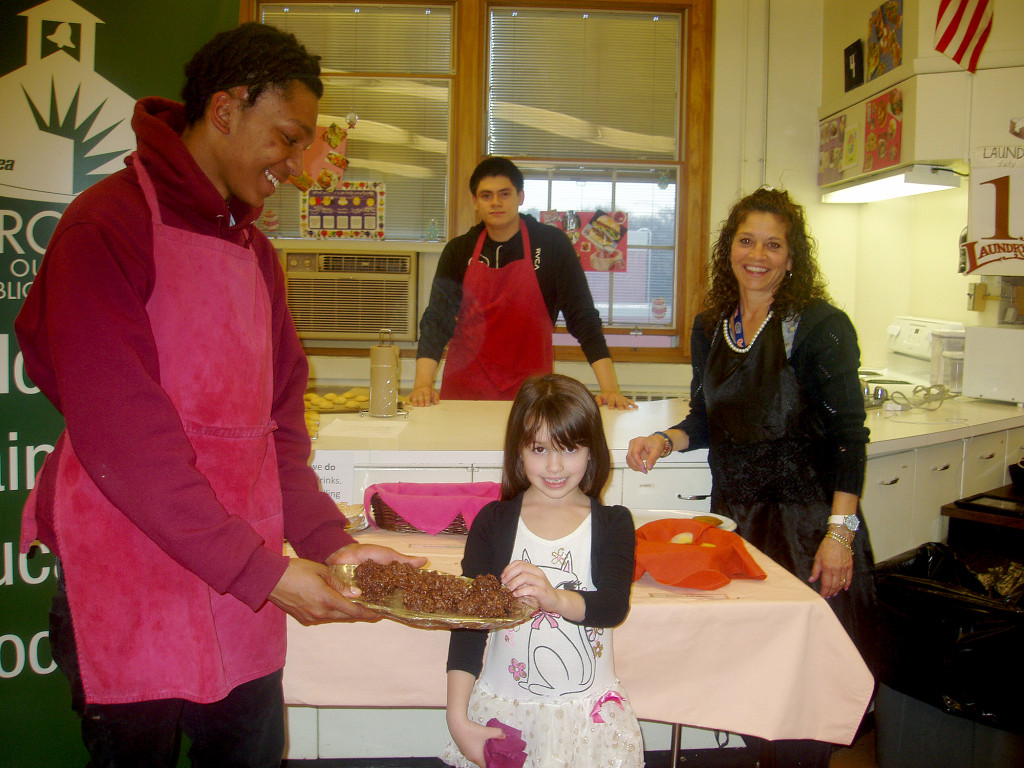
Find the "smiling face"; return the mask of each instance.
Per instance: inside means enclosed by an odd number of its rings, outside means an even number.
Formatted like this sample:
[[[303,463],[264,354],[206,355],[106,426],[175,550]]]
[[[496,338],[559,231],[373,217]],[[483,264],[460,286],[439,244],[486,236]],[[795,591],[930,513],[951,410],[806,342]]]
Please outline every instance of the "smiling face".
[[[473,196],[474,206],[491,239],[497,242],[505,242],[519,232],[519,208],[524,200],[524,192],[517,190],[512,181],[506,176],[487,176],[480,180]]]
[[[254,105],[247,106],[245,88],[232,89],[231,95],[221,91],[223,114],[226,131],[217,163],[208,175],[225,200],[236,198],[253,207],[261,207],[264,202],[289,175],[299,175],[302,171],[302,152],[313,140],[316,125],[318,98],[303,84],[294,80],[289,87],[280,90],[271,88],[261,94]]]
[[[772,296],[785,277],[787,271],[792,268],[792,261],[789,255],[786,224],[775,214],[752,210],[740,224],[733,238],[730,255],[732,270],[739,285],[741,300],[744,304],[758,297]]]
[[[523,469],[531,487],[527,492],[528,497],[532,494],[534,502],[548,503],[569,500],[579,501],[584,495],[579,487],[587,468],[590,452],[587,447],[577,446],[568,449],[557,446],[551,440],[547,426],[543,424],[538,430],[533,440],[522,448]]]

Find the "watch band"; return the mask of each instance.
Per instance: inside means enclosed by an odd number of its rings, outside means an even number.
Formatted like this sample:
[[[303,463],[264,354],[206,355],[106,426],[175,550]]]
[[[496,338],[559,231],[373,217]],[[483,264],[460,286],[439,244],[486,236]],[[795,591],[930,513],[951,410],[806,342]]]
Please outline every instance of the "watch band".
[[[860,522],[858,518],[854,515],[845,516],[841,515],[830,515],[828,519],[828,525],[832,525],[844,527],[848,530],[854,532],[858,530]]]

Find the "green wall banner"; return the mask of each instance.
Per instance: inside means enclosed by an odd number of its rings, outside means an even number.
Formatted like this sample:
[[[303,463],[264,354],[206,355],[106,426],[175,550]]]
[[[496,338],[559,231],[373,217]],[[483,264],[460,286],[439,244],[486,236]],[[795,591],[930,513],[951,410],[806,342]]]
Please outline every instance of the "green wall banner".
[[[238,25],[239,0],[94,0],[6,1],[0,5],[0,207],[0,511],[0,765],[4,768],[43,768],[86,764],[67,684],[51,658],[48,634],[48,611],[55,584],[55,557],[42,548],[27,556],[19,552],[21,511],[36,474],[63,428],[61,417],[26,376],[13,322],[31,285],[56,224],[66,206],[86,187],[123,167],[125,158],[136,146],[130,122],[135,100],[148,94],[177,98],[183,81],[183,66],[193,53],[217,31]]]

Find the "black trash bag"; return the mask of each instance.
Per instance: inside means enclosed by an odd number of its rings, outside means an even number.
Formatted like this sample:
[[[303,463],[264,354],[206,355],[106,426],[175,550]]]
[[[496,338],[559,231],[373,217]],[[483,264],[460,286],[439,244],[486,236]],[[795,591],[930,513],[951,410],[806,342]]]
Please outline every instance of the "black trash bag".
[[[875,573],[880,617],[881,653],[879,681],[898,691],[954,715],[1002,729],[1024,733],[1024,609],[1017,606],[1021,591],[1012,583],[1008,595],[1000,594],[996,585],[1005,579],[980,579],[951,547],[938,543],[930,543],[876,565]],[[990,555],[982,560],[988,571],[999,568]],[[1003,572],[1015,573],[1014,563],[1003,557]]]

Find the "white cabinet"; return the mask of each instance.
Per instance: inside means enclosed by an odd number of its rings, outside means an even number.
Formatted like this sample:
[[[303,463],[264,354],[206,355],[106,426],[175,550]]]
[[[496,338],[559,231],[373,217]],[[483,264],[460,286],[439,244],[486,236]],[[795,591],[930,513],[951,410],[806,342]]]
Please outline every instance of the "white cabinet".
[[[917,449],[913,504],[908,534],[916,545],[930,541],[945,541],[948,528],[948,518],[941,516],[942,505],[951,503],[962,497],[962,488],[964,440],[957,440],[946,443],[929,446]]]
[[[862,508],[872,542],[875,558],[879,562],[917,546],[909,523],[910,511],[913,507],[916,458],[914,450],[871,458],[867,464],[862,502]]]
[[[501,466],[484,466],[472,465],[472,482],[501,482],[503,470]]]
[[[1020,462],[1024,457],[1024,426],[1007,431],[1007,435],[1005,465],[1008,465]],[[1004,469],[1004,479],[1003,484],[1009,484],[1011,481],[1009,477],[1008,471]]]
[[[965,445],[962,495],[966,496],[987,491],[1005,484],[1007,473],[1005,460],[1006,456],[1007,431],[1000,431],[966,439]]]
[[[622,477],[622,504],[634,511],[652,509],[706,512],[710,510],[711,472],[706,464],[681,467],[655,467],[645,474],[626,470]]]

